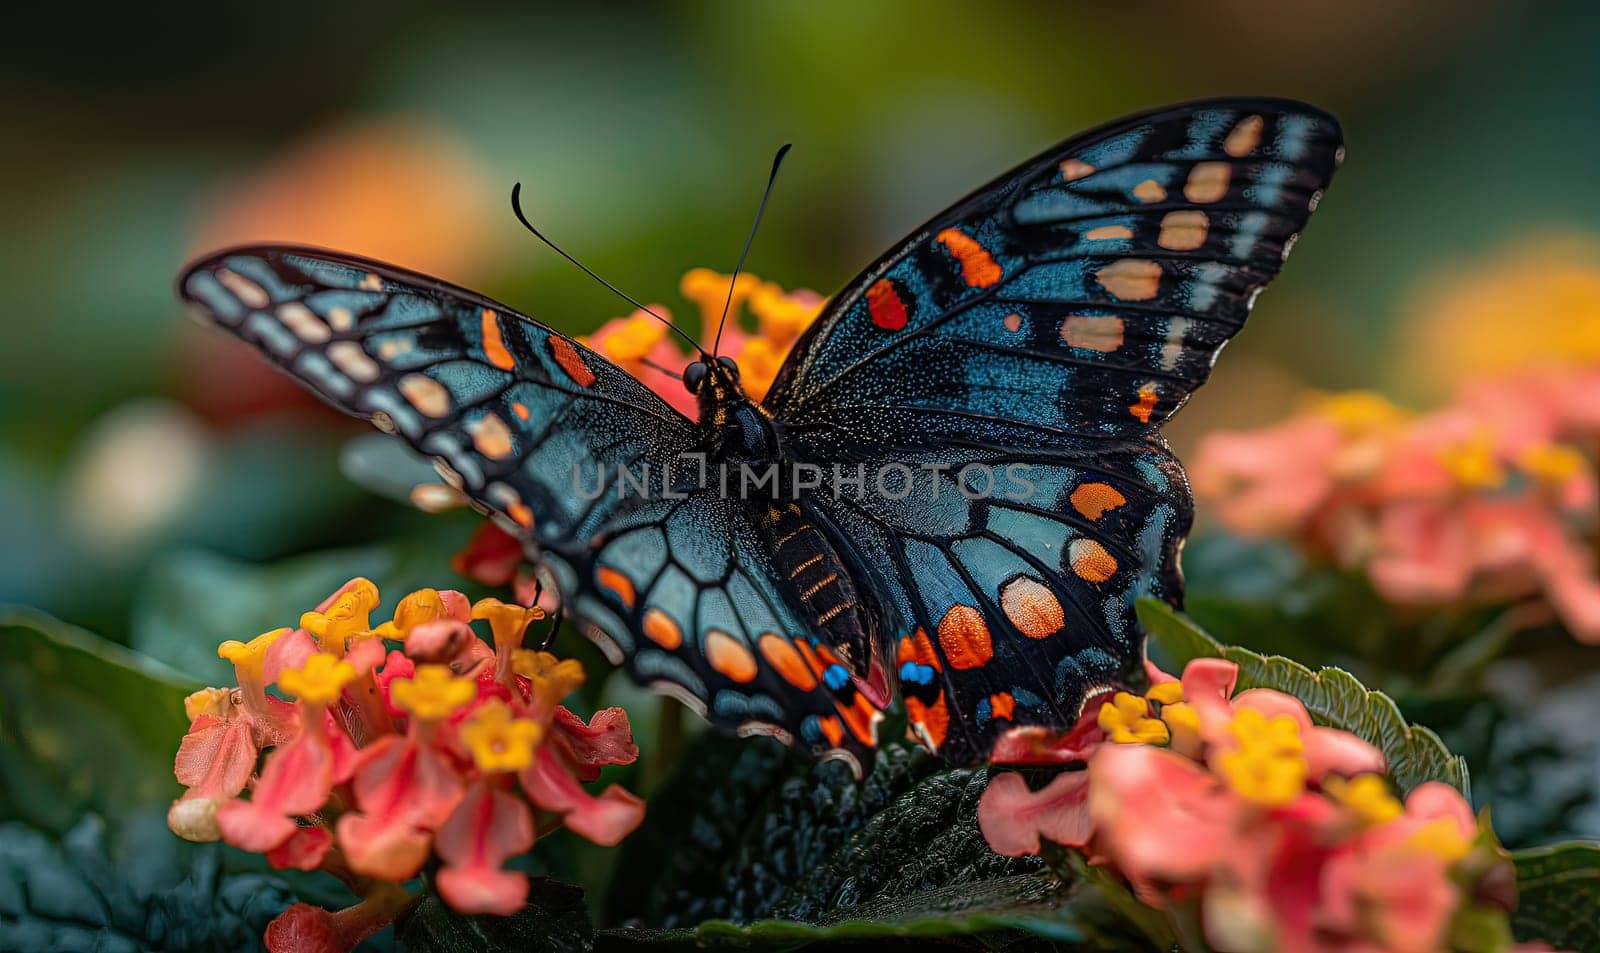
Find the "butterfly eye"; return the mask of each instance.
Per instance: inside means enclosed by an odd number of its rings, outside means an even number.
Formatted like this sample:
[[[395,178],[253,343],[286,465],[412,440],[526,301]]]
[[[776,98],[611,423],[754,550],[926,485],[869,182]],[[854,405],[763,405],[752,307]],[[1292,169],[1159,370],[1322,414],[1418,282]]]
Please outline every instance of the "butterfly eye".
[[[685,369],[683,375],[683,381],[685,386],[690,393],[698,393],[708,374],[708,369],[705,363],[697,361],[688,365]]]
[[[739,370],[737,364],[732,358],[725,356],[719,356],[717,360],[718,365],[726,371],[734,381],[739,380]]]

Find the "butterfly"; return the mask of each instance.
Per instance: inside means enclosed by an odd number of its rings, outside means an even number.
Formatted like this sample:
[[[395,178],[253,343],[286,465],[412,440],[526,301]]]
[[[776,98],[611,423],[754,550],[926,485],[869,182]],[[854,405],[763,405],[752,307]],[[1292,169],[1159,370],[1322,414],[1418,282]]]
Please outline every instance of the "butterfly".
[[[1215,99],[1128,116],[1063,142],[972,193],[893,246],[844,288],[796,343],[761,403],[746,397],[734,361],[703,354],[683,375],[701,410],[695,421],[585,345],[480,294],[390,265],[304,247],[267,246],[226,249],[195,262],[180,279],[180,295],[333,405],[405,440],[523,545],[579,627],[640,682],[677,697],[728,732],[776,737],[813,756],[846,759],[859,774],[873,760],[883,713],[899,695],[912,737],[954,764],[980,763],[1012,728],[1073,725],[1095,692],[1140,683],[1145,649],[1133,604],[1147,595],[1181,606],[1180,548],[1193,518],[1186,475],[1158,431],[1207,377],[1221,348],[1241,327],[1259,291],[1276,275],[1344,156],[1337,120],[1305,103],[1271,99]],[[592,492],[596,473],[636,492]],[[756,487],[728,485],[727,473],[757,473]]]

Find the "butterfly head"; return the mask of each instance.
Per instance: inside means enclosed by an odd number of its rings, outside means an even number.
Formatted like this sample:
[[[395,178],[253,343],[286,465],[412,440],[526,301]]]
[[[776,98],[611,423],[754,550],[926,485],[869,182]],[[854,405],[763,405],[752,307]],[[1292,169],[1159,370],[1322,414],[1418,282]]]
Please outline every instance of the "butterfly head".
[[[683,382],[687,390],[698,398],[703,408],[708,404],[723,404],[744,396],[737,363],[727,355],[713,358],[705,357],[688,365],[683,374]]]
[[[706,357],[688,365],[682,378],[686,389],[697,398],[700,409],[700,420],[713,426],[722,432],[724,448],[734,456],[747,459],[773,460],[777,458],[779,441],[770,417],[744,392],[737,364],[731,357],[721,356],[713,358]]]

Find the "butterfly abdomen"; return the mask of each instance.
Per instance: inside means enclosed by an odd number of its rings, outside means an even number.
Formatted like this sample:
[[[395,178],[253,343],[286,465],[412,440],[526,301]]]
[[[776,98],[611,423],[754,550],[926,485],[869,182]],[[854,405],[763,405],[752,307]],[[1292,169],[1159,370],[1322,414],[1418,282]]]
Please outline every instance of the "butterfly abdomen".
[[[768,512],[768,528],[772,538],[774,561],[793,603],[817,629],[847,665],[859,675],[866,675],[871,660],[871,636],[869,619],[848,571],[824,532],[809,521],[803,509],[796,503],[775,503]]]

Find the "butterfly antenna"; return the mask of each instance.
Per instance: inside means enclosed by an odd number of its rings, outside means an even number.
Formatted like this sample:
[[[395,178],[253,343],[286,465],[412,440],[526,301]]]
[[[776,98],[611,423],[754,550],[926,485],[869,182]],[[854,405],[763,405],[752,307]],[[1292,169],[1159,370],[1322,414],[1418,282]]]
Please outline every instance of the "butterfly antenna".
[[[528,231],[566,260],[577,267],[587,275],[642,312],[655,318],[681,338],[702,355],[706,354],[705,350],[692,338],[669,320],[606,280],[565,251],[531,224],[520,205],[520,182],[514,184],[511,193],[511,203],[515,216]]]
[[[668,376],[674,378],[682,377],[681,371],[676,371],[646,357],[642,357],[638,359],[641,364]]]
[[[730,311],[736,280],[742,270],[771,195],[782,162],[793,143],[785,143],[777,152],[774,158],[765,190],[734,272],[730,277],[728,295],[718,327],[712,350],[713,355],[718,353],[721,335]]]

